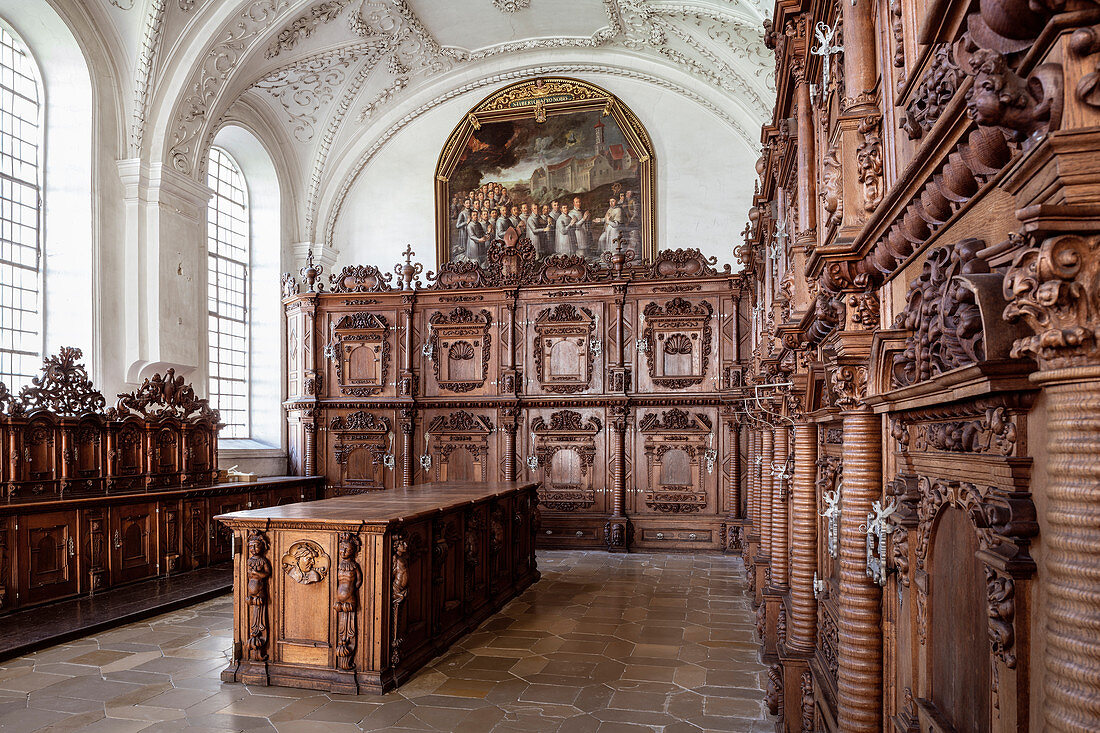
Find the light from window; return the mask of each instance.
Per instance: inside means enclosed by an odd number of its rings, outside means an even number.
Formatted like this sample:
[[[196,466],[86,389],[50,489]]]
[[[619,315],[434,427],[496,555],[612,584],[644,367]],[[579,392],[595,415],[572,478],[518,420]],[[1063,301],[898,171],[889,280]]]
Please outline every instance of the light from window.
[[[208,206],[209,395],[212,405],[218,409],[226,426],[220,435],[224,438],[250,438],[250,424],[248,380],[249,364],[249,279],[250,241],[248,200],[243,177],[234,159],[223,149],[211,147],[207,185],[215,192]]]
[[[40,168],[40,93],[34,64],[23,44],[0,25],[0,378],[13,392],[28,383],[41,364],[42,339],[40,302],[41,270],[40,222],[42,206]]]

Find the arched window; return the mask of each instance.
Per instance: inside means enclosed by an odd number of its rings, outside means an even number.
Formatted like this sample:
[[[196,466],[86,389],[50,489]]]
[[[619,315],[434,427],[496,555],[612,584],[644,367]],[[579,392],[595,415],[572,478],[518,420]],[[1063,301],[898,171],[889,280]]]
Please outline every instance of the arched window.
[[[251,425],[249,403],[250,218],[247,190],[239,165],[226,151],[218,147],[211,147],[207,183],[214,193],[208,206],[209,394],[212,405],[218,409],[226,426],[221,435],[225,438],[251,438]]]
[[[41,96],[36,67],[25,46],[0,24],[0,381],[15,391],[28,382],[40,367],[43,342],[40,294],[42,285],[41,215],[43,202],[40,158],[41,142]]]

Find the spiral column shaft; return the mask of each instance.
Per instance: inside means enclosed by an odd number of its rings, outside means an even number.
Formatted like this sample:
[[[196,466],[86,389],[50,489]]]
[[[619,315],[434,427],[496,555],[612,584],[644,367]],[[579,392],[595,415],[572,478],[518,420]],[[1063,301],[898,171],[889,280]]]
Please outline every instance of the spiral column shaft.
[[[786,591],[789,582],[788,509],[785,481],[780,471],[784,469],[788,458],[789,444],[789,427],[781,426],[774,429],[773,465],[769,467],[772,478],[773,490],[771,508],[771,586],[778,591]]]
[[[770,559],[772,547],[772,531],[771,526],[772,478],[770,469],[773,461],[774,437],[772,430],[766,429],[761,432],[761,464],[759,468],[759,484],[760,488],[758,504],[760,508],[760,557],[766,562]]]
[[[1082,732],[1100,730],[1100,609],[1100,429],[1100,378],[1095,367],[1040,373],[1049,402],[1047,429],[1048,488],[1043,539],[1047,552],[1042,596],[1047,612],[1045,643],[1044,711],[1045,731]]]
[[[808,653],[814,650],[816,642],[816,601],[814,596],[813,583],[816,566],[817,527],[816,496],[817,425],[797,422],[794,428],[794,471],[792,493],[792,556],[790,574],[791,612],[787,638],[787,649]]]
[[[838,619],[838,728],[846,733],[874,733],[882,730],[882,658],[881,589],[866,573],[866,533],[860,529],[881,492],[881,451],[880,418],[869,410],[861,409],[843,412],[844,456],[839,558],[840,580]]]

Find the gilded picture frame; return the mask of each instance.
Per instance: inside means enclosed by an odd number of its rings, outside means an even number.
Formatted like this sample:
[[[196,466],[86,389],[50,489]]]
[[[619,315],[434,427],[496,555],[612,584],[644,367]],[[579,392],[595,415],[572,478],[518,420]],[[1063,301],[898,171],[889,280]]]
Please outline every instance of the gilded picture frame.
[[[550,222],[546,229],[532,228],[530,235],[539,256],[581,254],[594,263],[620,239],[622,248],[634,249],[639,259],[650,261],[656,256],[656,163],[651,138],[636,115],[613,94],[589,82],[567,77],[547,76],[517,82],[492,93],[468,112],[450,135],[437,161],[435,184],[437,262],[441,265],[456,259],[473,259],[485,265],[485,249],[498,235],[503,222],[485,222],[482,240],[467,234],[470,211],[461,212],[462,201],[479,189],[501,184],[485,183],[478,170],[469,170],[470,156],[498,163],[504,158],[514,165],[509,171],[535,168],[526,180],[510,181],[520,194],[503,189],[500,198],[508,205],[521,200],[533,208],[549,206],[549,199],[565,199],[560,206],[573,205],[573,220],[577,226],[572,252]],[[500,156],[493,146],[504,147],[521,138],[527,146]],[[532,162],[532,142],[538,145],[538,163]],[[570,149],[558,144],[564,132]],[[544,129],[549,132],[545,138],[535,137]],[[526,221],[527,207],[518,220]]]

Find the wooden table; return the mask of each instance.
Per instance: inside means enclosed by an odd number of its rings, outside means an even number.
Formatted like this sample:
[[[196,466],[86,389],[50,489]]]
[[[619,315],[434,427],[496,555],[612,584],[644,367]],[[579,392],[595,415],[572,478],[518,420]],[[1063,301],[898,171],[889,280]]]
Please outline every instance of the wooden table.
[[[307,688],[348,694],[381,693],[395,687],[539,578],[534,550],[539,515],[536,482],[448,482],[219,515],[234,536],[234,658],[221,677],[225,681]]]

